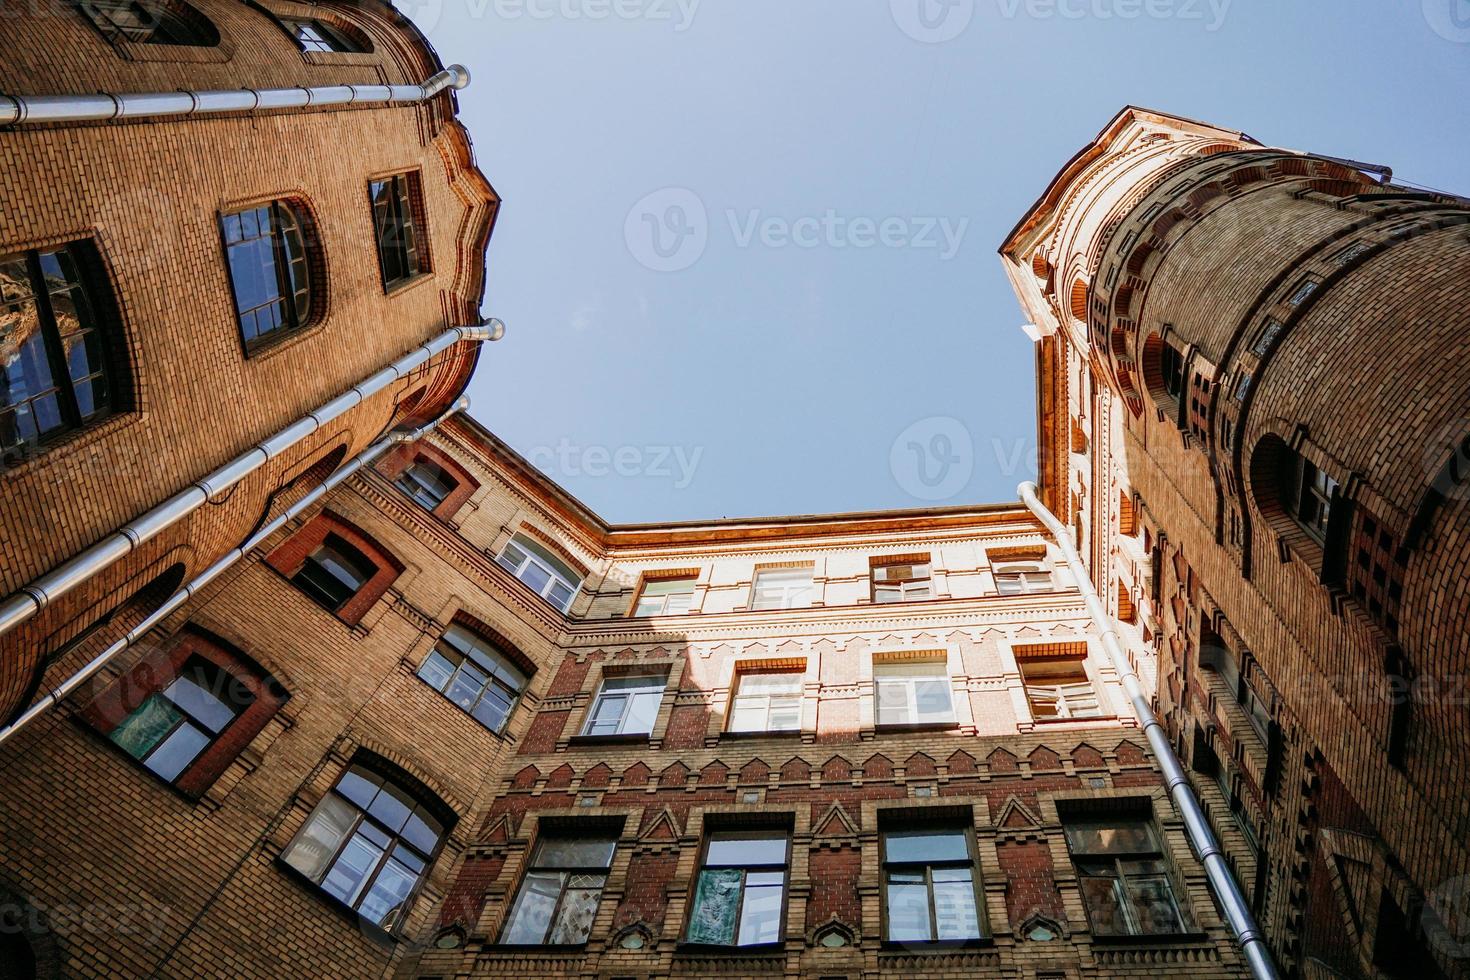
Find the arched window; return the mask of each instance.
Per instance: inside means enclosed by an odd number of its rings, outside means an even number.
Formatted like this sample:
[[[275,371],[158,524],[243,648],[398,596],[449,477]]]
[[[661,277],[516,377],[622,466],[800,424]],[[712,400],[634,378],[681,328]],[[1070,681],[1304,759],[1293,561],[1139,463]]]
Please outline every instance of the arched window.
[[[1180,347],[1173,342],[1164,340],[1157,334],[1151,334],[1144,343],[1142,354],[1142,367],[1145,384],[1159,406],[1168,412],[1177,414],[1185,389],[1184,354]]]
[[[423,799],[424,794],[361,763],[354,763],[321,801],[283,854],[284,862],[335,899],[358,913],[365,922],[390,932],[399,926],[440,847],[446,829],[443,806]]]
[[[74,242],[50,248],[0,255],[0,391],[0,463],[10,465],[68,433],[126,407],[123,347],[111,315],[111,297],[96,249],[89,242]]]
[[[288,333],[313,323],[313,279],[309,249],[316,247],[309,214],[296,204],[280,200],[222,215],[221,225],[230,279],[242,341],[247,354]]]
[[[75,0],[75,6],[109,41],[124,40],[129,42],[165,45],[211,47],[219,44],[219,34],[211,22],[196,10],[181,0]]]
[[[419,668],[417,675],[493,732],[502,731],[528,680],[527,672],[494,643],[457,622],[449,626]]]
[[[583,578],[564,561],[526,535],[517,534],[507,543],[496,561],[562,612],[567,612]]]
[[[322,544],[309,554],[292,578],[292,582],[330,611],[339,612],[374,576],[378,568],[372,560],[351,544],[335,534],[328,534]]]
[[[1072,285],[1069,300],[1069,306],[1072,316],[1077,320],[1084,323],[1088,322],[1088,286],[1082,279],[1076,279]]]
[[[1279,474],[1282,502],[1287,512],[1308,535],[1322,545],[1326,542],[1332,511],[1338,496],[1338,483],[1334,478],[1305,458],[1295,453],[1289,453]]]
[[[363,53],[372,51],[371,42],[359,32],[321,19],[283,18],[282,23],[295,39],[302,51],[312,53]]]
[[[417,457],[398,477],[395,483],[408,496],[427,510],[433,512],[445,501],[458,485],[457,481],[441,466],[423,457]]]

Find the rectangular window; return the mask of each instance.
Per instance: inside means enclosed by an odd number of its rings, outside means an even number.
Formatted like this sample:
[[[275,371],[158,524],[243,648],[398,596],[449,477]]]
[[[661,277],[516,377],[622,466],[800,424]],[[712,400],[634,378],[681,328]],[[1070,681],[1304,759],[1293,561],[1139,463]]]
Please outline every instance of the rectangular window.
[[[304,52],[320,52],[359,53],[363,49],[342,31],[320,20],[292,19],[283,19],[283,23],[292,33]]]
[[[583,944],[588,940],[616,846],[616,836],[608,833],[572,834],[564,831],[542,837],[538,842],[501,937],[503,944]]]
[[[994,567],[994,576],[998,593],[1002,595],[1013,595],[1046,592],[1052,591],[1054,587],[1051,569],[1039,564],[1009,564]]]
[[[280,200],[220,216],[221,228],[240,335],[248,353],[308,324],[312,321],[312,283],[308,249],[310,223],[306,211],[290,202]]]
[[[164,780],[173,783],[255,699],[244,685],[195,656],[187,661],[179,675],[163,690],[151,695],[109,733],[111,740]]]
[[[707,840],[704,861],[697,880],[686,939],[690,943],[735,946],[746,946],[779,942],[784,932],[782,927],[789,844],[786,832],[732,831],[712,834]]]
[[[1284,328],[1283,324],[1279,321],[1274,319],[1268,319],[1257,338],[1251,351],[1259,358],[1264,357]]]
[[[873,667],[875,690],[876,721],[878,725],[928,724],[954,722],[954,716],[951,693],[952,688],[946,660],[936,660],[883,662],[875,663]]]
[[[1046,657],[1018,660],[1032,716],[1036,720],[1054,720],[1096,718],[1102,715],[1097,694],[1086,672],[1082,657]]]
[[[527,675],[489,641],[456,624],[449,627],[419,668],[418,676],[492,731],[501,732],[527,681]]]
[[[674,578],[646,580],[640,592],[633,616],[679,615],[689,612],[692,606],[697,576],[682,576]]]
[[[1184,384],[1184,362],[1180,351],[1171,344],[1164,342],[1161,347],[1160,356],[1160,364],[1163,387],[1167,395],[1177,401],[1181,397]]]
[[[666,675],[643,675],[610,677],[604,679],[585,723],[583,734],[595,736],[649,734],[652,730],[667,683]]]
[[[1179,934],[1185,931],[1183,914],[1175,898],[1172,882],[1157,833],[1150,821],[1138,819],[1115,819],[1107,820],[1065,820],[1065,833],[1093,932],[1098,935],[1123,936]]]
[[[321,545],[307,557],[292,578],[292,582],[328,610],[338,612],[377,574],[377,566],[358,549],[337,535],[328,533]]]
[[[438,508],[458,486],[458,482],[439,465],[421,457],[416,459],[395,479],[395,484],[408,496],[425,509],[431,512]]]
[[[1296,466],[1295,474],[1291,485],[1292,495],[1288,502],[1288,510],[1306,532],[1320,543],[1325,542],[1332,508],[1338,489],[1338,482],[1304,458],[1299,456],[1295,458]]]
[[[813,593],[812,567],[806,566],[795,568],[770,568],[757,570],[752,588],[751,609],[756,610],[772,610],[807,607],[811,605]]]
[[[888,564],[878,565],[872,568],[872,598],[875,603],[892,603],[931,598],[933,594],[931,566],[928,562],[918,563]]]
[[[737,674],[736,688],[729,716],[729,732],[784,732],[800,730],[803,687],[803,674],[793,670],[786,671],[746,672]]]
[[[961,827],[893,830],[882,833],[886,933],[885,938],[891,942],[961,941],[981,938],[978,892],[969,832]]]
[[[1299,306],[1304,302],[1317,290],[1319,283],[1312,279],[1307,279],[1300,283],[1288,300],[1288,304],[1293,307]]]
[[[427,271],[427,264],[420,244],[415,205],[419,199],[418,174],[408,173],[371,181],[370,189],[382,280],[385,290]]]

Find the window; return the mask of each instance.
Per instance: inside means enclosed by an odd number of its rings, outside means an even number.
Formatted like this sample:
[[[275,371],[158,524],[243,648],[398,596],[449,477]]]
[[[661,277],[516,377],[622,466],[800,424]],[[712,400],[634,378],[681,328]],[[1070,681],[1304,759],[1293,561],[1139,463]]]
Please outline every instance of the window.
[[[363,53],[364,47],[342,30],[320,20],[296,19],[286,18],[282,22],[293,35],[303,51],[313,52]]]
[[[1316,280],[1308,279],[1299,284],[1288,300],[1288,304],[1293,307],[1299,306],[1309,298],[1317,289],[1319,284]]]
[[[566,563],[526,536],[518,534],[504,546],[497,562],[561,611],[566,613],[580,585],[581,579]]]
[[[425,509],[433,513],[458,486],[458,481],[437,464],[419,456],[393,481],[408,496]]]
[[[66,433],[104,417],[117,407],[116,374],[110,363],[119,360],[112,349],[116,340],[105,327],[100,303],[110,298],[99,294],[100,266],[94,249],[87,243],[76,242],[52,248],[0,256],[0,377],[4,383],[0,412],[0,453],[7,464]]]
[[[751,609],[756,610],[773,610],[806,607],[811,605],[813,589],[811,565],[793,568],[773,568],[757,569],[752,588]]]
[[[1038,657],[1018,660],[1032,716],[1036,720],[1056,720],[1094,718],[1102,716],[1097,693],[1087,674],[1083,658],[1078,656],[1062,657]]]
[[[358,912],[366,921],[389,932],[399,925],[441,842],[445,825],[409,790],[361,764],[353,764],[317,807],[282,856],[285,862],[331,896]]]
[[[608,833],[577,834],[560,833],[542,837],[538,842],[503,932],[501,942],[507,944],[581,944],[587,941],[602,895],[616,844],[615,836]]]
[[[891,942],[961,941],[981,938],[979,907],[969,833],[961,827],[885,831],[882,835],[886,933],[885,938]]]
[[[447,628],[438,643],[419,668],[417,675],[493,732],[502,731],[527,681],[527,674],[490,642],[460,625],[454,624]]]
[[[1256,693],[1241,670],[1237,656],[1211,628],[1205,627],[1202,631],[1199,654],[1199,665],[1215,675],[1225,689],[1227,698],[1236,702],[1243,710],[1246,717],[1261,739],[1269,743],[1272,721],[1270,703]]]
[[[1178,348],[1167,342],[1162,342],[1160,349],[1160,367],[1161,379],[1164,391],[1167,395],[1177,401],[1181,399],[1184,386],[1184,358]]]
[[[728,730],[732,732],[788,732],[800,730],[803,687],[803,675],[795,670],[773,671],[752,671],[737,673],[735,695],[730,709]]]
[[[1259,334],[1252,348],[1252,352],[1259,358],[1264,357],[1271,348],[1285,326],[1280,321],[1273,319],[1268,319]]]
[[[217,739],[255,699],[249,689],[202,659],[191,658],[177,677],[162,690],[149,696],[108,734],[112,741],[165,781],[172,783]]]
[[[1002,595],[1013,595],[1053,591],[1052,571],[1041,564],[1010,564],[994,568],[994,574],[997,590]]]
[[[600,736],[611,735],[644,735],[651,734],[667,682],[665,675],[611,676],[604,679],[584,727],[584,735]]]
[[[951,698],[951,683],[945,660],[905,661],[875,663],[873,667],[875,689],[876,723],[882,725],[926,724],[953,722],[954,716]]]
[[[309,324],[312,314],[312,280],[307,250],[310,221],[306,213],[287,201],[278,201],[221,216],[221,225],[240,333],[247,352]]]
[[[305,560],[291,579],[295,585],[325,608],[335,613],[341,610],[377,573],[377,566],[363,553],[338,535],[328,533],[323,542]]]
[[[875,603],[901,602],[932,597],[931,566],[928,562],[905,564],[886,564],[872,567],[872,598]]]
[[[386,289],[415,277],[427,271],[427,264],[420,250],[415,204],[420,200],[417,174],[400,174],[370,182],[370,189],[382,280]]]
[[[1093,932],[1098,935],[1124,936],[1177,934],[1184,932],[1184,918],[1175,896],[1164,856],[1154,827],[1146,820],[1066,820],[1065,832]]]
[[[160,0],[74,0],[77,9],[110,41],[119,39],[137,43],[186,46],[215,46],[219,41],[218,33],[206,19],[185,4]]]
[[[697,881],[686,938],[689,943],[734,946],[744,946],[779,942],[784,932],[782,926],[789,838],[785,832],[732,831],[712,834],[707,840],[703,864]]]
[[[1320,543],[1325,543],[1333,504],[1337,496],[1338,482],[1300,455],[1291,454],[1288,459],[1287,483],[1285,504],[1288,512],[1307,534]]]
[[[680,576],[682,577],[645,580],[639,594],[633,615],[637,617],[684,614],[691,610],[697,576]]]

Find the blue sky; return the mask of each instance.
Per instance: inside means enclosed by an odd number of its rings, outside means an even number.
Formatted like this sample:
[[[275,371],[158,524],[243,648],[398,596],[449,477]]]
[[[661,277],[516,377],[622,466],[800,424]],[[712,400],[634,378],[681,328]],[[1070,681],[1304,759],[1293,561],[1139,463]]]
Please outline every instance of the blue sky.
[[[1060,166],[1124,104],[1140,104],[1246,131],[1263,142],[1392,165],[1400,179],[1470,192],[1470,0],[396,0],[421,24],[445,61],[467,64],[475,79],[459,100],[481,167],[504,200],[488,259],[486,312],[508,322],[507,339],[486,349],[470,389],[476,417],[610,521],[633,522],[1013,501],[1017,481],[1033,476],[1036,439],[1033,350],[994,250]]]

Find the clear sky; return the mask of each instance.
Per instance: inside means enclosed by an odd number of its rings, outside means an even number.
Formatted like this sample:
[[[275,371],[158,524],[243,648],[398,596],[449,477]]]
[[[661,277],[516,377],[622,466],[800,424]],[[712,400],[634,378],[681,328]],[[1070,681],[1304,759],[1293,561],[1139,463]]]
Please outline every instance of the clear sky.
[[[507,338],[486,350],[470,387],[473,415],[611,522],[635,522],[1013,501],[1017,482],[1035,475],[1034,354],[995,250],[1061,165],[1127,103],[1148,106],[1242,130],[1266,143],[1392,165],[1400,179],[1470,193],[1470,0],[395,0],[423,26],[444,61],[467,64],[475,79],[459,100],[481,167],[504,200],[489,252],[485,312],[507,321]]]

